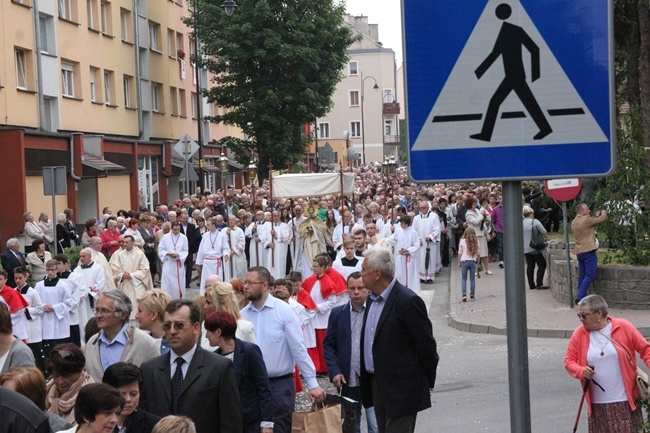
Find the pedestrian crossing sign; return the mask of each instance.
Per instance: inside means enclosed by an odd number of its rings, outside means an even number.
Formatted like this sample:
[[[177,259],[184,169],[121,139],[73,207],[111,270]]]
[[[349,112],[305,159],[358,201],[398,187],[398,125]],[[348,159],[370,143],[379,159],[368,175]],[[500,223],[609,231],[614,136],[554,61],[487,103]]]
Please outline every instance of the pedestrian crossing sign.
[[[525,179],[603,176],[613,171],[615,156],[615,125],[613,77],[612,0],[403,0],[403,22],[405,47],[406,105],[409,151],[409,171],[413,180],[423,182],[461,180],[521,180]]]

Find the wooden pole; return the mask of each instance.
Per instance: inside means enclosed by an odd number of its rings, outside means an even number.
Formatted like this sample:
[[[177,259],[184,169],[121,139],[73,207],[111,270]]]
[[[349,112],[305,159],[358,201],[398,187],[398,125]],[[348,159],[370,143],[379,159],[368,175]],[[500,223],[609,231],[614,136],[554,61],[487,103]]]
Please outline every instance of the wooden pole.
[[[273,174],[272,176],[273,166],[271,161],[269,164],[269,175],[270,197],[270,202],[271,212],[275,211],[274,210],[273,203],[273,180],[272,182]],[[275,239],[275,236],[272,236],[272,243],[274,244],[271,253],[271,262],[272,268],[275,266],[274,261]],[[270,230],[274,231],[274,226],[273,217],[271,223],[272,225]]]

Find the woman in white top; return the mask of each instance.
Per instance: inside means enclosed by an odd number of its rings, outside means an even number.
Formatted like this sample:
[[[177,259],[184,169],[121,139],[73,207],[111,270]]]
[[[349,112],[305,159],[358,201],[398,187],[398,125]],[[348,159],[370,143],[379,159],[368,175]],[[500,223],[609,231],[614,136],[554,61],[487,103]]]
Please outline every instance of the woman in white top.
[[[46,212],[41,212],[39,219],[39,226],[43,232],[45,239],[44,239],[50,252],[54,251],[54,225]]]
[[[46,245],[44,241],[37,239],[32,242],[32,247],[33,251],[26,255],[25,259],[31,268],[31,278],[32,286],[36,286],[36,283],[44,279],[46,275],[46,263],[52,259],[51,253],[45,250]]]
[[[486,275],[490,275],[494,274],[489,270],[489,255],[487,242],[483,228],[484,221],[490,218],[486,208],[477,209],[477,205],[476,200],[471,196],[465,203],[467,209],[466,216],[466,221],[467,227],[471,227],[476,234],[479,244],[479,251],[483,266]]]
[[[134,240],[134,246],[135,246],[141,249],[143,248],[145,243],[143,238],[139,230],[140,226],[140,221],[135,218],[131,218],[128,223],[128,227],[123,234],[133,236]]]
[[[206,284],[205,301],[204,312],[206,317],[218,310],[224,310],[232,314],[237,321],[236,338],[247,342],[256,343],[256,340],[252,323],[242,318],[235,300],[234,290],[231,284],[220,281],[212,284]],[[205,349],[210,351],[214,350],[207,339],[205,325],[203,327],[201,346]]]
[[[38,224],[34,222],[34,217],[32,213],[28,211],[23,214],[23,217],[25,221],[24,229],[25,239],[25,255],[33,251],[31,244],[34,240],[39,239],[46,241],[45,236],[42,229]]]

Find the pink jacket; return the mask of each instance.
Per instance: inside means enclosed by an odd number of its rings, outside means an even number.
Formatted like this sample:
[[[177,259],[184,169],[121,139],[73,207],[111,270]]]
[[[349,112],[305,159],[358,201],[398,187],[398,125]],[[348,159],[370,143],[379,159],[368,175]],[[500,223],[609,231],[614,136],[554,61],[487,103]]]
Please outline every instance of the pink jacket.
[[[620,344],[613,343],[618,356],[627,396],[631,409],[635,411],[638,397],[638,388],[636,382],[636,352],[638,352],[646,365],[650,367],[650,345],[636,328],[628,320],[608,317],[612,324],[611,338]],[[590,340],[589,331],[581,324],[573,333],[569,343],[564,361],[565,368],[571,376],[580,379],[583,387],[585,382],[582,375],[584,368],[587,364],[586,358]],[[586,393],[589,414],[591,414],[590,392]],[[628,357],[619,344],[625,347],[633,361],[629,361]]]

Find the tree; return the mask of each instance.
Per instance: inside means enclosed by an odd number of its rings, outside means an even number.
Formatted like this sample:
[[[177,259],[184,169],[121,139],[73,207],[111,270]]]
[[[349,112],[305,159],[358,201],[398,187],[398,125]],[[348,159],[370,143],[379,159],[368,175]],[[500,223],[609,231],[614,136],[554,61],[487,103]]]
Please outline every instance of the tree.
[[[344,7],[329,0],[242,0],[233,16],[227,16],[220,8],[220,2],[199,0],[199,38],[203,46],[203,66],[217,76],[205,92],[208,101],[226,109],[223,113],[207,118],[211,121],[239,126],[250,139],[245,140],[229,136],[218,141],[233,150],[238,161],[247,165],[254,151],[259,157],[260,176],[264,178],[268,174],[265,169],[271,161],[276,168],[284,168],[287,161],[299,162],[310,139],[305,132],[305,125],[312,124],[317,117],[324,116],[332,106],[331,96],[342,77],[341,72],[348,59],[347,48],[354,40],[353,33],[343,21]]]

